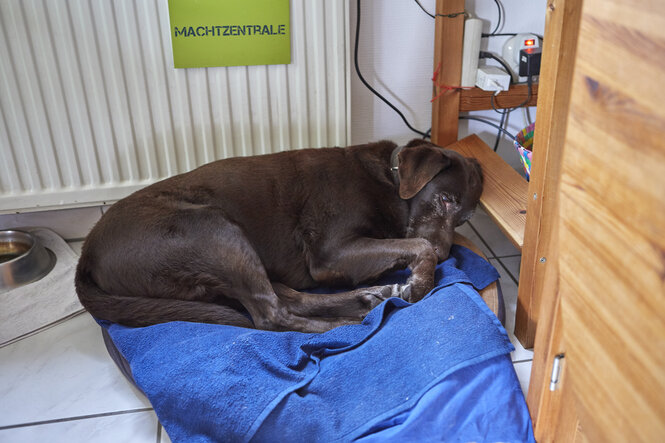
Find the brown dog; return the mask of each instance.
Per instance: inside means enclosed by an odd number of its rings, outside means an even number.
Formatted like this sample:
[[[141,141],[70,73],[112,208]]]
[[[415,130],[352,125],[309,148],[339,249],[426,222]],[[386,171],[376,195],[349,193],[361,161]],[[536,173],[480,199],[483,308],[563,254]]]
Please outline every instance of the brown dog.
[[[482,191],[482,177],[478,162],[418,139],[403,148],[387,141],[344,148],[307,149],[260,156],[220,160],[149,186],[114,204],[90,232],[84,244],[76,275],[76,289],[81,302],[94,317],[131,326],[142,326],[177,320],[225,324],[263,329],[317,332],[359,321],[382,300],[395,295],[415,303],[433,288],[435,264],[447,257],[455,228],[471,216]],[[323,296],[298,291],[316,286],[352,286],[373,281],[385,273],[408,266],[413,273],[405,285],[376,286]]]

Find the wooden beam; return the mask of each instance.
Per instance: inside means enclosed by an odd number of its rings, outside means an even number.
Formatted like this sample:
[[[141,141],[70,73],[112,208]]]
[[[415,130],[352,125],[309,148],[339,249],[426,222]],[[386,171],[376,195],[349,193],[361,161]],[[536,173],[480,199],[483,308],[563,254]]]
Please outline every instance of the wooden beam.
[[[434,68],[437,72],[436,83],[449,86],[459,86],[461,77],[463,38],[465,15],[460,13],[465,11],[465,0],[437,0],[436,5]],[[460,96],[459,90],[446,90],[439,96],[442,89],[434,85],[434,96],[438,96],[432,107],[432,127],[431,138],[433,143],[444,146],[454,142],[458,137],[459,100]]]
[[[569,106],[575,54],[581,14],[581,2],[577,0],[549,0],[546,21],[539,95],[536,126],[534,136],[532,167],[528,193],[528,215],[525,233],[525,245],[522,255],[514,334],[525,348],[533,348],[542,297],[553,297],[553,287],[545,284],[545,274],[548,270],[558,276],[556,257],[558,241],[553,234],[553,225],[557,223],[556,210],[558,203],[558,187],[561,174],[562,155]]]
[[[494,106],[498,109],[513,108],[524,104],[528,96],[528,86],[525,84],[512,85],[508,91],[503,91],[495,97],[493,91],[485,91],[479,88],[465,89],[460,92],[460,99],[459,112],[465,112],[492,109],[491,98],[494,96]],[[536,106],[538,94],[538,83],[533,83],[531,97],[525,106]]]

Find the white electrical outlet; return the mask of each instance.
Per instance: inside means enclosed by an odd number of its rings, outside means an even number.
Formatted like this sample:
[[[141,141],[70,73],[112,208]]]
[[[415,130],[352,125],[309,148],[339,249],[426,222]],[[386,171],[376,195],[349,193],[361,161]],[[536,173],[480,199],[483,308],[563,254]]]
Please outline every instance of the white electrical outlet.
[[[536,48],[540,47],[540,41],[537,35],[526,33],[518,34],[508,39],[503,46],[502,56],[504,60],[512,70],[511,74],[514,82],[526,82],[528,78],[519,76],[519,64],[520,50],[528,48]]]
[[[495,66],[486,66],[482,67],[479,67],[477,71],[476,86],[486,91],[505,91],[509,89],[511,76],[502,69]]]

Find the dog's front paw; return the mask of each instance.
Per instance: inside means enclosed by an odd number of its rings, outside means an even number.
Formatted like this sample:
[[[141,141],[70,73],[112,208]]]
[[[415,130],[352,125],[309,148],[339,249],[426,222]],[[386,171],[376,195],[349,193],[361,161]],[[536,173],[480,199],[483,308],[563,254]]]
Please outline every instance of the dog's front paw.
[[[411,303],[415,303],[419,301],[428,293],[432,290],[434,285],[433,282],[427,279],[417,278],[413,278],[408,281],[406,286],[411,287],[407,298],[403,298]]]
[[[403,285],[398,285],[399,287],[400,293],[399,297],[406,301],[410,301],[412,292],[412,284],[408,283]]]
[[[381,293],[383,298],[386,299],[393,297],[400,298],[404,300],[409,301],[411,294],[411,283],[405,284],[395,284],[382,287]]]

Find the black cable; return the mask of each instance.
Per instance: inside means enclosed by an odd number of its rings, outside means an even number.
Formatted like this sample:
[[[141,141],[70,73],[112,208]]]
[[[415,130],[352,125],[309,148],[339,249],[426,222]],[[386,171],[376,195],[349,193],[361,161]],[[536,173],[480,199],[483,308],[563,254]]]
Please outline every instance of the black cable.
[[[419,0],[414,0],[423,11],[432,18],[434,19],[436,18],[435,15],[427,11],[420,2]]]
[[[497,6],[498,10],[498,17],[497,24],[494,30],[490,33],[482,33],[480,36],[484,38],[498,36],[514,36],[518,33],[497,33],[498,29],[500,28],[503,15],[502,7],[498,0],[494,0]],[[453,18],[459,15],[463,14],[467,15],[466,12],[453,14],[433,14],[426,10],[419,0],[414,0],[421,9],[429,16],[434,19],[438,16]]]
[[[501,137],[501,130],[499,130],[495,139],[493,150],[495,152],[497,151],[498,147]],[[499,125],[500,128],[503,128],[504,124],[507,119],[506,118],[510,111],[502,113],[501,118]]]
[[[507,108],[502,110],[498,110],[495,105],[494,100],[494,95],[491,96],[491,104],[494,111],[501,114],[517,109],[524,106],[531,100],[532,94],[532,76],[528,76],[527,80],[528,90],[528,94],[526,100],[520,104],[511,108]]]
[[[511,84],[512,82],[512,71],[504,61],[499,57],[490,52],[485,51],[481,51],[479,55],[480,59],[486,58],[490,58],[495,60],[500,63],[509,75],[511,75]],[[507,119],[508,114],[512,111],[512,109],[508,109],[500,111],[495,107],[494,100],[494,95],[491,98],[491,103],[492,107],[497,113],[501,114],[501,119],[499,125],[502,128]],[[497,133],[493,149],[496,153],[502,134],[500,129]],[[527,99],[527,103],[530,98]]]
[[[512,82],[512,71],[503,59],[490,52],[484,51],[480,51],[479,56],[480,59],[486,58],[490,58],[497,61],[497,62],[501,64],[506,71],[507,73],[511,75],[511,84]]]
[[[485,38],[489,37],[504,36],[514,36],[518,34],[516,33],[483,33],[482,32],[481,37]]]
[[[499,29],[501,25],[502,17],[502,10],[501,5],[498,0],[494,0],[497,6],[498,10],[498,18],[496,28],[489,34],[494,36]]]
[[[409,129],[425,138],[429,137],[426,133],[418,130],[411,126],[404,115],[390,102],[377,91],[365,80],[360,71],[358,61],[359,32],[361,17],[361,13],[360,0],[357,0],[357,17],[355,41],[354,60],[356,73],[364,85],[379,98],[397,113],[402,119]]]
[[[515,140],[515,136],[503,128],[492,122],[477,117],[469,116],[459,116],[459,119],[479,121],[488,125],[492,126],[505,134],[513,140]]]
[[[414,0],[423,11],[424,12],[432,18],[434,19],[437,17],[454,18],[460,15],[464,15],[466,18],[468,15],[466,11],[448,14],[438,14],[440,13],[433,14],[426,10],[423,6],[419,1],[420,0]]]
[[[491,103],[493,110],[501,115],[501,120],[499,124],[500,127],[503,128],[504,123],[507,119],[508,114],[514,110],[526,105],[530,100],[532,96],[532,76],[528,76],[527,81],[528,89],[528,93],[527,98],[524,102],[517,106],[512,108],[507,108],[502,110],[498,110],[495,105],[494,100],[494,95],[491,96]],[[499,142],[500,142],[501,130],[498,131],[493,150],[496,152],[497,151]]]
[[[425,134],[427,135],[423,136],[423,139],[430,138],[431,138],[431,132],[432,128],[429,128],[426,132]]]

